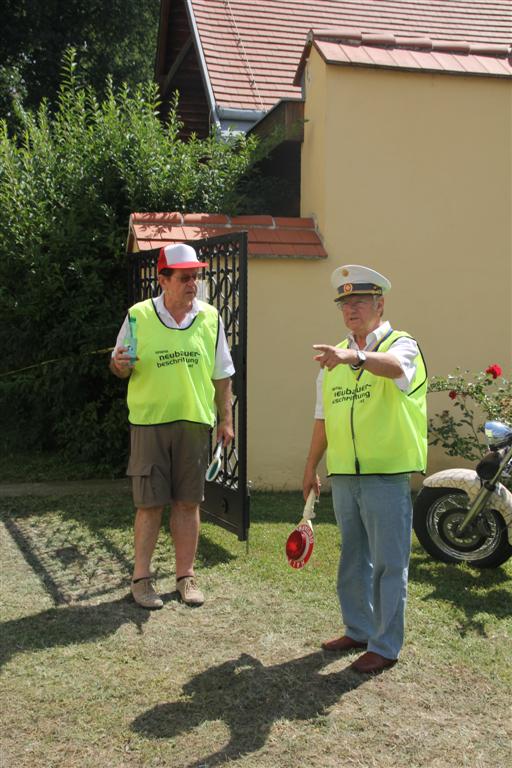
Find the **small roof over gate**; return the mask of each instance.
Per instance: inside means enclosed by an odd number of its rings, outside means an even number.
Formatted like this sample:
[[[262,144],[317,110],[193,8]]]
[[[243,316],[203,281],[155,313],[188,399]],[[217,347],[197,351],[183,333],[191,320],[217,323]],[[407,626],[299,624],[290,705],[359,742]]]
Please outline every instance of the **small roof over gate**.
[[[129,221],[129,231],[127,247],[128,252],[144,251],[161,247],[171,243],[197,240],[210,237],[244,231],[248,231],[248,253],[250,257],[271,258],[293,258],[314,259],[328,257],[312,218],[278,217],[263,215],[230,217],[222,214],[210,214],[154,213],[150,213],[131,213]]]

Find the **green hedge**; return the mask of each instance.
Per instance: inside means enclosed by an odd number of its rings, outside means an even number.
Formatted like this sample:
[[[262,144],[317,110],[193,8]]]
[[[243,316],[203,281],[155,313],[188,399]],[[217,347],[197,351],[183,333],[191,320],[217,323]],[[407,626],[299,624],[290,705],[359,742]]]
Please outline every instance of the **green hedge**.
[[[107,82],[107,96],[99,102],[92,90],[81,83],[73,50],[66,53],[62,82],[55,106],[42,103],[36,114],[19,110],[17,136],[10,135],[5,122],[0,123],[0,336],[1,351],[0,396],[3,450],[23,446],[63,450],[70,456],[116,472],[125,462],[127,439],[124,385],[107,371],[108,354],[96,352],[112,345],[127,308],[125,247],[129,214],[134,211],[236,212],[237,195],[261,154],[254,139],[234,135],[231,139],[180,140],[176,100],[167,125],[161,124],[156,86],[148,82],[131,92],[126,85],[116,90]]]

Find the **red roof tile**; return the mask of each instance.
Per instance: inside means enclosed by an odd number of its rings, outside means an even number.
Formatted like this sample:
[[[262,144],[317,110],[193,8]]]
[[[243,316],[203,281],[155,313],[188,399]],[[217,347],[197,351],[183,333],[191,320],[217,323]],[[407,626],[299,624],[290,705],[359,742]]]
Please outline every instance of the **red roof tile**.
[[[359,33],[385,33],[401,37],[428,38],[433,41],[458,42],[511,46],[512,38],[512,12],[510,0],[343,0],[194,0],[190,0],[201,43],[215,100],[219,107],[255,110],[269,110],[279,99],[300,97],[300,87],[293,82],[309,29],[344,27]],[[460,70],[478,74],[502,74],[503,60],[495,65],[496,56],[490,53],[482,64],[480,54],[466,58]],[[437,67],[438,55],[426,57],[404,56],[398,58],[419,69],[435,67],[435,71],[452,71],[443,60]],[[364,63],[373,56],[373,66],[389,66],[391,59],[390,54],[374,53],[358,53],[351,49],[351,64]]]
[[[286,228],[288,227],[296,229],[302,227],[310,229],[314,229],[314,223],[313,219],[309,218],[280,217],[275,217],[274,222],[275,220],[276,227],[282,228]]]
[[[323,246],[319,235],[311,218],[276,218],[267,215],[230,217],[218,214],[183,214],[179,213],[132,213],[130,217],[128,251],[155,249],[174,242],[191,241],[241,231],[248,231],[248,254],[254,257],[325,258],[327,254]]]
[[[231,223],[234,226],[247,226],[270,227],[274,226],[274,220],[272,216],[266,215],[251,215],[249,216],[237,216],[232,218]]]
[[[206,222],[209,226],[215,224],[219,224],[224,225],[228,224],[228,217],[221,214],[206,214],[202,213],[200,214],[185,214],[183,217],[183,223],[188,224],[201,224]],[[176,214],[180,216],[182,214]]]

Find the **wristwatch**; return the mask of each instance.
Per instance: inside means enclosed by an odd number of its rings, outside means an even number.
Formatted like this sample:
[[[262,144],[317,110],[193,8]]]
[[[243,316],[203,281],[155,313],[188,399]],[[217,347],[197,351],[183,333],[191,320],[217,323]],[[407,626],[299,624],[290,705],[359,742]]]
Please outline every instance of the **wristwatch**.
[[[365,352],[358,349],[357,352],[358,359],[358,363],[350,366],[354,370],[359,370],[365,363],[367,359]]]

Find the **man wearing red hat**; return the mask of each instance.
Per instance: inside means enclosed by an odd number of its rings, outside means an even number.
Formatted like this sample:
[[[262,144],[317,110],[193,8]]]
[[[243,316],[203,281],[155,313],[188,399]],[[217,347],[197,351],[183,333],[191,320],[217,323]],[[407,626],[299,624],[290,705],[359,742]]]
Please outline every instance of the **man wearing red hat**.
[[[334,271],[331,280],[337,295],[335,299],[349,333],[348,338],[336,346],[315,345],[321,369],[317,382],[317,402],[312,440],[304,474],[303,489],[305,499],[312,488],[319,493],[318,465],[325,452],[328,474],[331,480],[334,512],[341,531],[342,549],[338,573],[338,593],[344,625],[344,635],[321,644],[325,651],[338,652],[366,649],[350,666],[359,673],[376,673],[396,663],[403,643],[405,607],[412,526],[412,509],[409,484],[410,473],[425,471],[427,448],[426,391],[427,375],[424,361],[416,341],[406,332],[393,330],[389,322],[383,320],[384,294],[392,287],[386,277],[371,269],[357,265],[346,265]]]
[[[214,307],[196,298],[200,269],[209,265],[198,261],[194,248],[185,244],[174,244],[161,248],[157,268],[161,295],[132,305],[119,333],[110,364],[111,371],[120,378],[129,378],[127,399],[129,411],[131,450],[127,473],[131,478],[136,513],[134,526],[135,558],[131,590],[136,603],[148,609],[162,608],[163,602],[155,590],[150,571],[151,560],[157,541],[164,506],[171,505],[170,528],[175,548],[176,568],[176,588],[179,598],[188,605],[199,607],[205,600],[193,574],[200,527],[199,505],[203,498],[211,430],[218,414],[217,439],[227,446],[233,438],[231,377],[234,369],[221,318]]]

